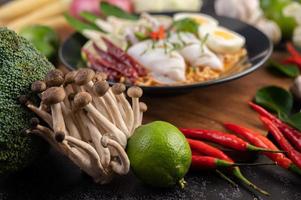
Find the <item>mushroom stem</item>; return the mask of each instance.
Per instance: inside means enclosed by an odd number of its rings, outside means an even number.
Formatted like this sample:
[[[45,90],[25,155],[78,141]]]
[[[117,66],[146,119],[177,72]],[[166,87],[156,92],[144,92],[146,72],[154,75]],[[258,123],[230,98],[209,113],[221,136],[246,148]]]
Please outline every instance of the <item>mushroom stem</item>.
[[[59,103],[51,105],[52,120],[53,124],[53,128],[55,133],[60,132],[66,133],[66,129],[64,120],[62,112],[61,105],[62,104]]]
[[[71,110],[68,108],[67,107],[64,103],[61,103],[61,106],[64,119],[66,124],[66,128],[67,128],[69,135],[81,140],[82,139],[79,131],[76,125],[75,124],[75,120],[73,115],[72,114]]]
[[[120,160],[120,163],[117,161],[112,160],[110,164],[112,168],[117,174],[124,175],[128,173],[130,168],[130,162],[128,157],[125,151],[120,144],[115,141],[110,139],[106,136],[103,136],[101,141],[104,146],[110,146],[112,147],[118,152]]]
[[[55,133],[58,132],[63,132],[65,135],[66,133],[66,129],[64,120],[63,116],[60,102],[61,102],[65,99],[66,95],[65,90],[61,87],[52,87],[50,88],[49,88],[43,93],[42,98],[42,102],[43,102],[51,107],[52,119],[53,128]]]
[[[127,136],[128,136],[130,131],[128,129],[125,123],[119,110],[117,102],[113,95],[109,94],[110,88],[109,84],[105,81],[99,81],[94,84],[94,92],[99,96],[104,99],[105,102],[107,106],[108,107],[110,108],[114,119],[117,127]]]
[[[124,114],[124,120],[127,126],[129,131],[130,131],[133,129],[134,121],[134,114],[131,106],[127,100],[123,93],[126,89],[126,88],[124,84],[117,83],[112,86],[112,91],[115,96],[116,99],[119,104],[120,107],[121,105],[120,111],[122,110]]]
[[[124,133],[113,124],[104,116],[92,105],[91,104],[92,98],[90,94],[85,92],[81,92],[76,95],[74,99],[74,106],[76,110],[82,108],[89,112],[95,121],[96,123],[100,123],[100,127],[101,125],[107,132],[111,132],[114,133],[114,139],[115,139],[124,147],[126,146],[127,140],[127,139]]]
[[[100,158],[100,160],[104,168],[108,167],[110,162],[110,153],[109,149],[104,147],[101,143],[102,135],[92,122],[91,122],[87,116],[82,116],[82,120],[84,124],[89,131],[92,142]]]
[[[140,102],[139,105],[140,109],[140,113],[139,126],[142,124],[143,118],[143,113],[147,111],[147,106],[144,102]]]
[[[85,126],[85,124],[81,121],[83,121],[83,117],[84,113],[82,110],[78,110],[75,114],[75,112],[73,112],[74,114],[76,119],[75,120],[79,128],[81,137],[83,141],[88,142],[86,143],[90,143],[91,142],[91,138],[88,130]]]
[[[90,176],[92,177],[95,182],[99,182],[101,179],[102,175],[99,171],[94,168],[89,157],[87,153],[81,151],[75,147],[71,147],[70,145],[66,144],[65,144],[67,151],[66,155],[78,166],[85,172]]]
[[[22,94],[19,98],[19,101],[20,103],[25,105],[26,106],[33,112],[42,119],[48,124],[48,126],[52,128],[53,124],[52,123],[52,118],[50,114],[45,111],[40,109],[35,106],[28,100],[27,96],[23,95]]]
[[[67,136],[66,135],[65,139],[68,143],[81,149],[88,154],[91,160],[92,167],[96,167],[100,171],[103,176],[104,174],[105,176],[106,172],[103,167],[100,161],[100,157],[98,155],[96,151],[91,145],[87,143],[77,139],[73,137]]]
[[[142,89],[136,86],[132,86],[134,87],[129,88],[127,92],[129,97],[133,98],[132,99],[132,104],[134,116],[134,121],[133,130],[132,128],[131,133],[133,133],[136,128],[140,125],[140,117],[141,119],[140,112],[139,99],[142,95],[143,93]]]
[[[35,106],[31,104],[27,104],[27,107],[32,111],[39,117],[42,119],[47,123],[50,128],[53,128],[52,118],[50,114],[44,111],[39,109]]]

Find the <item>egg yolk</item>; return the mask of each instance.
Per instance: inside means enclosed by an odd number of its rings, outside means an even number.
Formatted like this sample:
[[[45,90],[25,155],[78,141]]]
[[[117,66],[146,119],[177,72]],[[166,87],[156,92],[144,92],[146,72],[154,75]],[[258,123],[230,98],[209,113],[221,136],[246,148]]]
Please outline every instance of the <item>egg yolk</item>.
[[[230,40],[235,38],[234,35],[228,32],[223,31],[219,30],[216,30],[214,33],[215,35],[223,38],[227,40]]]
[[[208,22],[208,20],[204,18],[200,17],[195,17],[193,18],[196,23],[201,24],[207,24]]]

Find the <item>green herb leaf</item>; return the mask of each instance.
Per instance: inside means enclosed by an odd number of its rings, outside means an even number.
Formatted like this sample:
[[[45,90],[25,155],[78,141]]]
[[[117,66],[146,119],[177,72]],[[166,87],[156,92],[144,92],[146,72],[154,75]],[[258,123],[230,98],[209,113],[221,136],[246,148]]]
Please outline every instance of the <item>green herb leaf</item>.
[[[139,17],[135,15],[133,15],[123,10],[118,7],[113,5],[106,2],[101,2],[100,7],[102,13],[106,16],[114,16],[119,18],[133,20],[137,20]]]
[[[80,13],[80,16],[86,20],[87,21],[91,23],[95,23],[95,21],[100,17],[92,13],[87,11],[84,11]]]
[[[274,71],[276,71],[276,72],[289,77],[293,78],[297,77],[300,73],[299,68],[297,66],[293,65],[284,65],[274,61],[270,61],[269,65],[269,69],[270,69]]]
[[[99,28],[93,24],[88,24],[81,21],[75,18],[68,14],[64,14],[65,18],[70,25],[77,31],[82,33],[85,30],[99,30]]]
[[[301,131],[301,112],[297,113],[293,115],[291,115],[287,121],[289,124]]]
[[[139,41],[145,40],[150,37],[148,36],[142,32],[134,32],[134,34]]]
[[[270,86],[261,89],[257,91],[255,98],[255,102],[260,105],[278,114],[281,119],[285,118],[285,115],[289,115],[292,109],[293,105],[293,97],[291,93],[284,89],[279,87],[274,86]]]
[[[189,32],[195,34],[199,33],[198,32],[198,28],[199,26],[195,20],[188,18],[184,18],[186,19],[179,20],[174,22],[173,25],[173,26],[177,32]]]

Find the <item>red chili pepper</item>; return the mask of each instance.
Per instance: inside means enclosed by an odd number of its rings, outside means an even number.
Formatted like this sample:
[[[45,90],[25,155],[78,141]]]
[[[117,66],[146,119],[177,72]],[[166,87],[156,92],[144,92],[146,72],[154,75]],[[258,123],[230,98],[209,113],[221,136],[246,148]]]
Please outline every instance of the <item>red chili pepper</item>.
[[[292,56],[284,60],[284,63],[291,64],[295,64],[299,66],[300,69],[301,67],[301,57],[300,53],[296,50],[291,42],[288,42],[286,45],[287,50],[291,55]]]
[[[252,144],[262,148],[266,148],[275,150],[279,150],[269,139],[259,133],[255,132],[251,130],[234,124],[226,123],[223,125],[228,129],[241,136],[247,139]],[[278,154],[264,152],[263,154],[265,155],[275,162],[280,166],[286,169],[288,169],[292,163],[292,161],[286,157],[283,153],[276,153]]]
[[[287,42],[286,45],[287,50],[291,55],[292,57],[296,58],[300,57],[301,59],[301,55],[300,54],[295,48],[291,42]]]
[[[187,140],[189,144],[192,151],[193,152],[197,152],[197,153],[205,155],[210,156],[221,159],[228,161],[229,161],[233,160],[229,157],[223,152],[219,149],[208,144],[204,142],[187,138]]]
[[[107,47],[107,52],[116,59],[121,62],[125,64],[129,67],[131,67],[135,68],[139,75],[140,76],[145,76],[147,73],[146,69],[137,61],[123,50],[111,42],[111,41],[104,37],[102,37],[102,39]]]
[[[192,167],[200,169],[216,169],[220,167],[230,167],[234,166],[233,162],[228,162],[230,161],[223,160],[208,156],[204,156],[194,155],[192,157]]]
[[[273,165],[273,163],[234,163],[231,161],[224,160],[209,156],[196,155],[192,155],[192,166],[193,168],[204,169],[211,169],[224,168],[228,168],[238,166],[256,166],[269,165]]]
[[[158,30],[156,31],[151,32],[150,35],[151,39],[154,40],[160,40],[165,38],[166,36],[165,30],[163,26],[160,26]]]
[[[300,169],[301,167],[301,153],[300,153],[294,149],[291,145],[285,138],[281,132],[273,122],[267,118],[261,116],[260,118],[261,120],[268,129],[273,136],[277,142],[281,147],[283,150],[287,151],[288,156]]]
[[[283,122],[275,116],[270,113],[262,107],[258,105],[251,102],[249,102],[249,105],[262,116],[263,116],[271,120],[281,131],[284,135],[294,146],[298,151],[301,151],[301,133],[295,129]]]
[[[234,161],[223,152],[219,149],[203,142],[190,139],[187,139],[193,152],[194,152],[193,155],[197,155],[198,153],[203,154],[220,159],[224,160],[231,163],[234,163]],[[241,181],[243,183],[263,194],[265,195],[269,195],[269,193],[265,191],[258,187],[247,179],[241,172],[239,167],[235,166],[237,167],[233,167],[231,171],[235,177]]]
[[[247,151],[268,152],[272,152],[277,153],[280,151],[276,151],[268,149],[257,147],[252,145],[238,137],[234,135],[212,130],[191,129],[187,129],[181,128],[180,129],[186,137],[190,138],[199,139],[204,139],[221,145],[227,147],[240,151]]]

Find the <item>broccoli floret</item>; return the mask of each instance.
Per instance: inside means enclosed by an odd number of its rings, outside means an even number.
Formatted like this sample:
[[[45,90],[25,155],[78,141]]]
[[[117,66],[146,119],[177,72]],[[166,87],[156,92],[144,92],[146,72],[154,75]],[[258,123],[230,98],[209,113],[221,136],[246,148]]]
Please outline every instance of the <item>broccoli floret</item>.
[[[0,26],[0,174],[12,172],[23,168],[29,165],[43,150],[44,143],[40,139],[33,137],[29,137],[22,133],[22,130],[29,127],[29,121],[33,114],[18,102],[18,97],[23,94],[27,95],[30,94],[30,87],[32,82],[43,79],[48,71],[54,68],[52,64],[43,56],[25,39],[19,36],[14,32]]]

